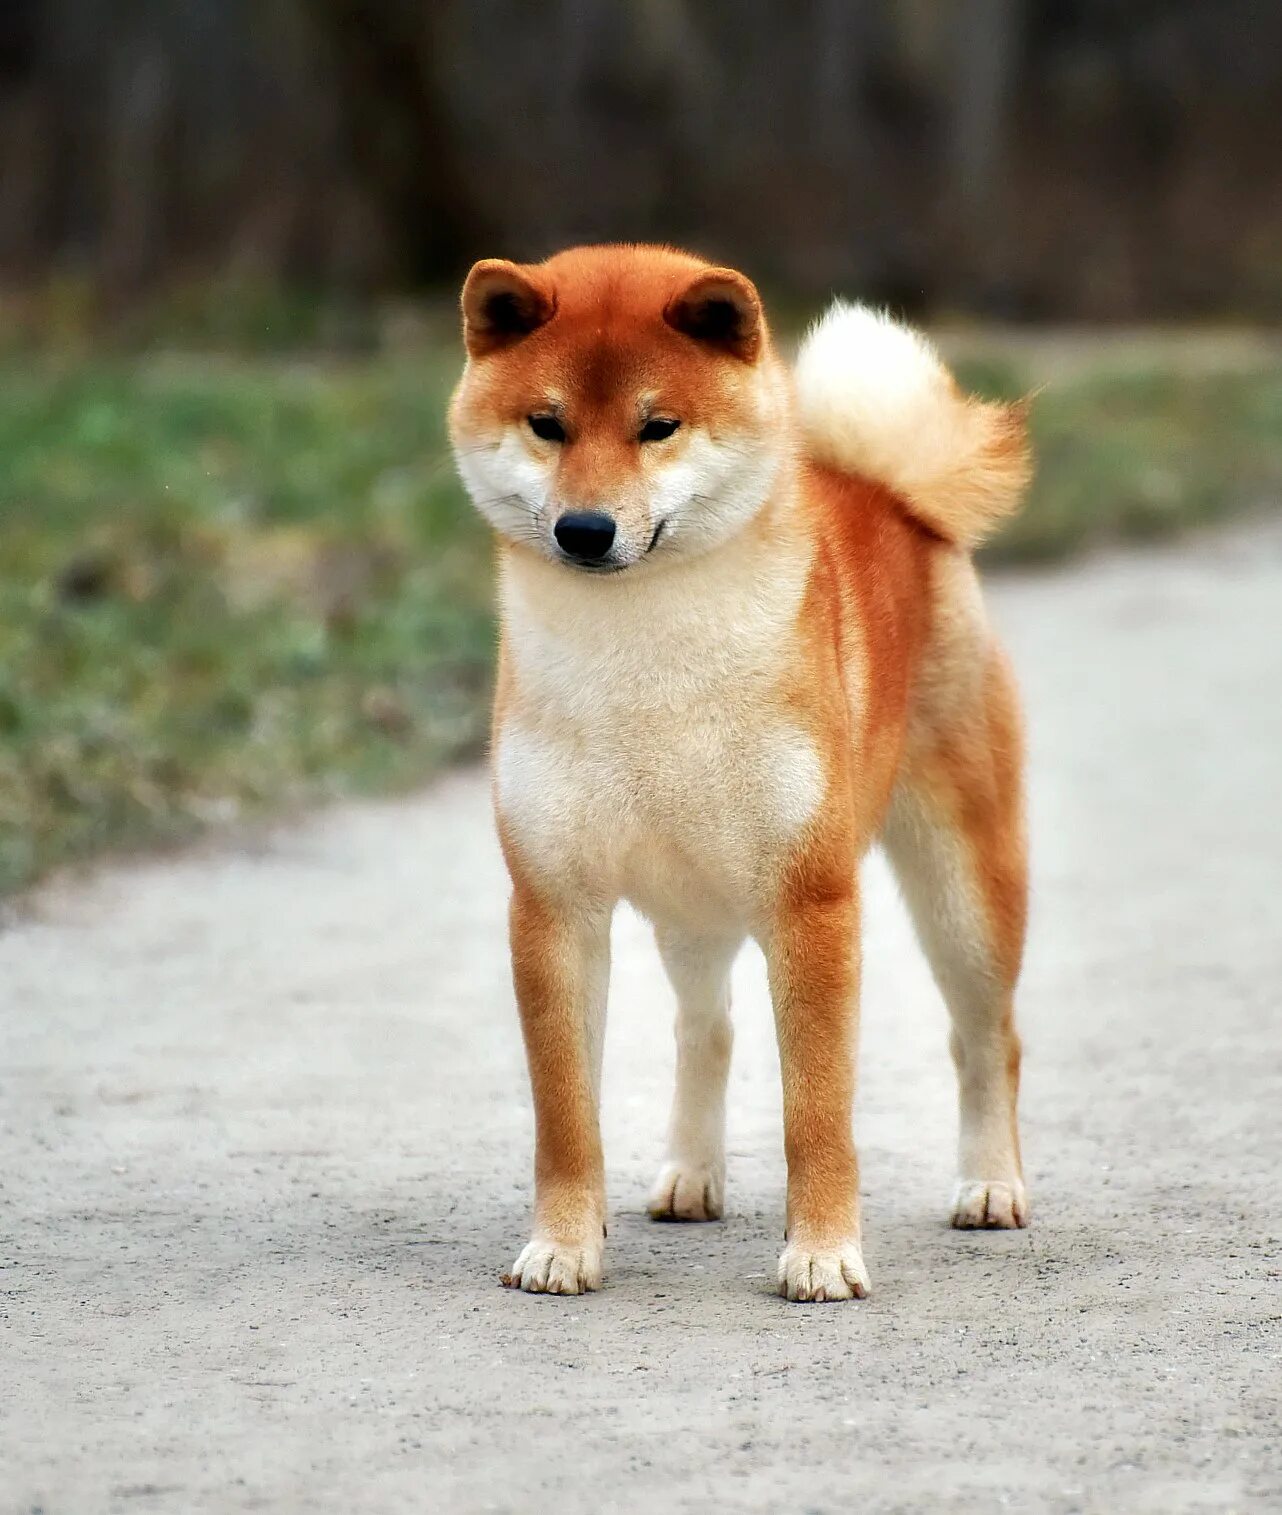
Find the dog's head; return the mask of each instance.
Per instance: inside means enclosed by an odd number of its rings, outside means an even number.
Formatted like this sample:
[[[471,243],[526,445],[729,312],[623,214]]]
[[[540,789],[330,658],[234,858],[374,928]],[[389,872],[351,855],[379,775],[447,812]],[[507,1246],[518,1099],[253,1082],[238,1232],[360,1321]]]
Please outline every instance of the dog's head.
[[[575,570],[601,574],[661,563],[715,548],[741,529],[767,500],[787,441],[787,384],[772,350],[758,292],[744,275],[663,247],[609,246],[573,249],[535,266],[488,259],[473,266],[461,294],[467,365],[450,407],[450,428],[460,473],[477,508],[504,538]]]

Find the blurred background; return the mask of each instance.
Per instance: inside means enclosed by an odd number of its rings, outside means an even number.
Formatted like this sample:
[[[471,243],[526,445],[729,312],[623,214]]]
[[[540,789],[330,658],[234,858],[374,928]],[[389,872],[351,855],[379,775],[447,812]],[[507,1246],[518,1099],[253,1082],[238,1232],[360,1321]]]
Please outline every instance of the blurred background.
[[[1282,5],[1246,0],[476,0],[8,0],[0,9],[0,890],[19,888],[59,863],[325,798],[402,787],[483,742],[492,639],[487,544],[452,478],[441,413],[459,362],[453,299],[473,257],[534,258],[581,239],[672,240],[744,268],[763,285],[785,340],[836,290],[887,303],[934,328],[970,384],[995,395],[1034,391],[1040,474],[1028,511],[990,551],[992,563],[1056,559],[1119,537],[1151,537],[1277,500],[1282,477]]]
[[[804,296],[849,284],[918,312],[954,308],[1019,319],[1153,320],[1198,315],[1277,318],[1282,311],[1282,180],[1276,147],[1282,88],[1282,9],[1259,0],[748,0],[434,0],[8,0],[0,20],[0,267],[12,282],[87,281],[96,299],[117,304],[183,280],[231,277],[355,298],[452,282],[481,248],[533,259],[577,240],[666,239],[707,247]]]

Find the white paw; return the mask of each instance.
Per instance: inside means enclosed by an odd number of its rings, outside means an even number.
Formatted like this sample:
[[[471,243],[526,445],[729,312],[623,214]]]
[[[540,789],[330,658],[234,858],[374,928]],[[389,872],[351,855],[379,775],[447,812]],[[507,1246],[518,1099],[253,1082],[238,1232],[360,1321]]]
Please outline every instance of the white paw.
[[[1028,1224],[1029,1206],[1024,1185],[1020,1180],[1000,1181],[962,1179],[957,1182],[952,1200],[951,1225],[959,1229],[976,1229],[981,1228],[1004,1229],[1022,1228]]]
[[[724,1165],[704,1166],[687,1165],[677,1162],[666,1162],[651,1189],[647,1203],[648,1213],[654,1220],[707,1221],[722,1218],[724,1203]]]
[[[599,1240],[587,1243],[566,1243],[536,1236],[526,1245],[517,1258],[510,1273],[502,1277],[505,1286],[533,1293],[573,1295],[599,1288],[602,1276],[603,1243]]]
[[[790,1300],[822,1302],[868,1297],[870,1282],[858,1243],[849,1239],[830,1247],[813,1247],[791,1242],[786,1245],[778,1264],[778,1291]]]

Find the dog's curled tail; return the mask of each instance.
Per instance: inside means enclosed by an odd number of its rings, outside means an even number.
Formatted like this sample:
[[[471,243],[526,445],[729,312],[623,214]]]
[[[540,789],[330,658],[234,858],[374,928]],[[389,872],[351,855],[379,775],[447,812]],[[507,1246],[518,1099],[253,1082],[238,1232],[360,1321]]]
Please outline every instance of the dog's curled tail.
[[[869,307],[838,301],[810,329],[800,350],[795,371],[798,411],[806,453],[818,463],[882,483],[901,497],[914,517],[936,534],[965,548],[973,547],[1017,510],[1032,470],[1026,430],[1026,404],[989,403],[964,394],[930,342],[918,332]]]

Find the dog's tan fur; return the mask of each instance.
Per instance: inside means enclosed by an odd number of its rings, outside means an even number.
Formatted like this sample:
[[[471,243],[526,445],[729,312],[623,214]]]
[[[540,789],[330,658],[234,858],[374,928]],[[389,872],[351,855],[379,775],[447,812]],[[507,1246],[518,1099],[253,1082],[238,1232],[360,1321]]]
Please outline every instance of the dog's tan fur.
[[[536,1223],[509,1279],[523,1289],[571,1294],[600,1284],[606,1215],[597,1104],[612,910],[625,897],[651,918],[678,999],[677,1085],[666,1158],[649,1200],[655,1218],[715,1219],[724,1199],[724,1095],[730,1055],[728,968],[747,934],[761,942],[769,967],[782,1066],[788,1198],[779,1287],[791,1299],[839,1299],[866,1294],[851,1116],[858,1010],[860,857],[876,839],[886,844],[951,1014],[961,1104],[960,1171],[951,1216],[957,1226],[1023,1226],[1027,1215],[1015,1115],[1020,1052],[1012,1018],[1026,898],[1019,713],[1011,675],[986,621],[968,548],[1016,505],[1028,471],[1021,411],[964,398],[923,339],[856,307],[837,308],[804,346],[793,378],[775,353],[756,291],[742,275],[666,248],[579,248],[533,267],[490,260],[475,267],[462,296],[469,359],[450,411],[456,455],[472,496],[498,530],[503,637],[494,722],[495,796],[500,837],[512,880],[511,949],[536,1113]],[[616,521],[611,574],[567,564],[551,534],[562,514],[592,507]],[[669,438],[639,442],[639,427],[652,415],[681,422]],[[560,440],[536,437],[529,416],[555,416]]]

